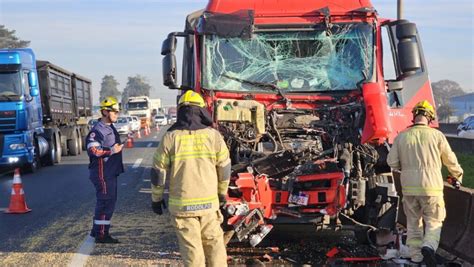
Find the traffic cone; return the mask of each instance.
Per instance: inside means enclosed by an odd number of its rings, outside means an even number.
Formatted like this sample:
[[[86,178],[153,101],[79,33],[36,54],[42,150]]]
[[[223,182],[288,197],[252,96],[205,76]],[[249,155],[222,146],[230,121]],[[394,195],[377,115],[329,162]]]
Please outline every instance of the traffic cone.
[[[133,148],[133,136],[132,138],[131,134],[128,135],[127,144],[127,148]]]
[[[136,138],[139,139],[141,138],[141,129],[139,129],[136,134]]]
[[[160,130],[158,123],[156,126],[156,131],[159,132]]]
[[[144,135],[147,136],[149,135],[148,128],[148,126],[145,127]]]
[[[25,201],[23,188],[20,175],[20,169],[16,168],[14,172],[13,183],[12,187],[11,198],[9,208],[4,212],[7,213],[26,213],[32,211],[27,206]]]

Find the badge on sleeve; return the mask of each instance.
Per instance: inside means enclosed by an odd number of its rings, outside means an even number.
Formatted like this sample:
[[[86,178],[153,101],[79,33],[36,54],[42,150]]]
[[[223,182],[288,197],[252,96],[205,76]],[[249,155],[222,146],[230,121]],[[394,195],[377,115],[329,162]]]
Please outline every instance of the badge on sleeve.
[[[95,136],[97,135],[93,132],[91,132],[89,136],[89,140],[91,141],[95,141]]]

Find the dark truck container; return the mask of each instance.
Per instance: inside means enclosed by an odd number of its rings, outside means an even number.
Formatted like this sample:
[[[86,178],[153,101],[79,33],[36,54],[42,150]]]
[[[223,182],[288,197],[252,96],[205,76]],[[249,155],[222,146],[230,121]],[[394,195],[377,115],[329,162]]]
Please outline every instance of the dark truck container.
[[[87,117],[92,116],[91,81],[88,79],[68,71],[47,61],[37,61],[38,78],[40,87],[43,113],[43,122],[45,130],[50,131],[54,140],[53,144],[55,151],[55,161],[59,162],[62,156],[80,154],[83,147],[83,140],[88,131],[87,126]]]

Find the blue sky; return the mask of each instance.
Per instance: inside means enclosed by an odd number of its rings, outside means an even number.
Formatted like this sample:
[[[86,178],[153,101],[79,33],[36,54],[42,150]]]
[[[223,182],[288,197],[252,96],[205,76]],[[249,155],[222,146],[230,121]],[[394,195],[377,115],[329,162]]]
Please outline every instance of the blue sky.
[[[163,98],[165,104],[172,104],[175,99],[176,92],[162,87],[160,45],[170,31],[182,31],[186,14],[204,7],[208,1],[202,0],[0,0],[0,23],[11,29],[15,29],[21,39],[29,40],[39,59],[48,60],[58,65],[92,79],[95,92],[93,102],[97,102],[101,79],[106,74],[114,75],[119,82],[120,91],[126,85],[127,77],[139,74],[146,76],[154,89],[151,96]],[[431,80],[451,79],[458,82],[467,91],[474,90],[474,5],[472,0],[454,0],[450,1],[440,0],[405,0],[405,18],[417,23],[422,40]],[[382,17],[396,18],[396,0],[371,0]]]

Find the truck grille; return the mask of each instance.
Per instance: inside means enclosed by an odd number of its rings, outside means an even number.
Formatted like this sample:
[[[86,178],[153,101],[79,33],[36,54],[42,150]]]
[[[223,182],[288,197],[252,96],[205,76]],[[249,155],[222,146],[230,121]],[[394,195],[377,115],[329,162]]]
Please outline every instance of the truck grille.
[[[0,111],[0,132],[14,131],[16,127],[16,111]]]

